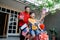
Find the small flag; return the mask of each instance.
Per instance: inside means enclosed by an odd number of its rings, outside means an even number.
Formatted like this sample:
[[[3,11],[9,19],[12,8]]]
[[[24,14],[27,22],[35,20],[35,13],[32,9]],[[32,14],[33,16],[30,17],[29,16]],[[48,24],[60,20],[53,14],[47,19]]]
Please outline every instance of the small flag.
[[[22,27],[21,25],[21,30],[22,30],[27,27],[27,26],[26,22]]]
[[[22,31],[22,35],[25,36],[26,36],[26,35],[29,31],[28,27],[27,27]]]

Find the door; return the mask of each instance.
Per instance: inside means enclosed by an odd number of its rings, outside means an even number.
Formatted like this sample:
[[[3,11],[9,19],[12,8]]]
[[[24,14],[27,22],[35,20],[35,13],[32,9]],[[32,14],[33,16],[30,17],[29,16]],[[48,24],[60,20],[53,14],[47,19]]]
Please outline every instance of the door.
[[[6,37],[7,35],[7,31],[8,19],[9,15],[6,13],[0,12],[0,37]]]

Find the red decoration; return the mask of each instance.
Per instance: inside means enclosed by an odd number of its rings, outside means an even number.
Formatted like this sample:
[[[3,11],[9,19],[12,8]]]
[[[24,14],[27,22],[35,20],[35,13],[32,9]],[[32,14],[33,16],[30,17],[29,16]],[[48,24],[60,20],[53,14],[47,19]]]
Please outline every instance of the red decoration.
[[[44,24],[40,24],[40,28],[43,30],[45,27],[45,25]]]
[[[47,34],[45,33],[41,33],[39,36],[40,40],[49,40],[49,38]]]

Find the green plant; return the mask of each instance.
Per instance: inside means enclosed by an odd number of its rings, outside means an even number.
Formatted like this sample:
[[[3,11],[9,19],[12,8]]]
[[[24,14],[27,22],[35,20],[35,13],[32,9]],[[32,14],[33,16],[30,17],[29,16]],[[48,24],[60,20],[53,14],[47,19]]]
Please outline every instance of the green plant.
[[[39,10],[43,10],[41,9],[46,8],[53,14],[55,14],[56,10],[55,12],[56,9],[60,9],[60,0],[35,0],[34,3],[35,1],[38,5],[39,6],[35,5],[30,5],[32,9],[35,8],[36,9],[37,8]],[[36,8],[36,6],[37,6],[37,7]]]

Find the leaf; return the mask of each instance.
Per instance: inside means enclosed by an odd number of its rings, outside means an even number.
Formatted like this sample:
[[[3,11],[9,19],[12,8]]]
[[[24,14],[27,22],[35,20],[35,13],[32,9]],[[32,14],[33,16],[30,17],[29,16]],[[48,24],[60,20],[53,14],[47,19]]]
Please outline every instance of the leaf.
[[[54,10],[52,10],[51,13],[53,15],[57,12]]]
[[[32,3],[30,5],[31,9],[36,9],[37,8],[38,10],[42,10],[44,8],[42,7],[47,8],[48,8],[50,12],[52,13],[50,14],[55,14],[56,10],[55,12],[56,8],[55,10],[52,10],[56,4],[57,6],[58,2],[60,5],[60,0],[35,0],[37,3],[38,4],[40,5],[37,7],[36,7],[37,6]],[[42,1],[42,4],[39,4],[39,1]],[[51,10],[52,11],[50,11],[50,10]]]

